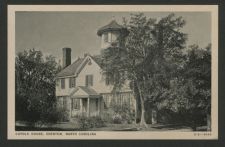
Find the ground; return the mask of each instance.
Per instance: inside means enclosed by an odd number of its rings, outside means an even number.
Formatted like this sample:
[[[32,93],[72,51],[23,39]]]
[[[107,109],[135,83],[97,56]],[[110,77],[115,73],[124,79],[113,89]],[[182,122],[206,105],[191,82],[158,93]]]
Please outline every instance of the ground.
[[[133,124],[106,124],[106,126],[105,127],[97,128],[92,128],[87,130],[90,131],[175,131],[184,132],[188,131],[188,132],[192,131],[191,127],[183,125],[177,124],[155,124],[153,125],[149,124],[147,129],[143,129],[138,126],[139,125]],[[77,124],[73,122],[60,123],[48,125],[44,125],[40,127],[29,127],[23,122],[16,122],[16,130],[19,131],[38,131],[36,130],[45,131],[80,131]],[[204,127],[202,127],[198,129],[201,130],[205,130]]]

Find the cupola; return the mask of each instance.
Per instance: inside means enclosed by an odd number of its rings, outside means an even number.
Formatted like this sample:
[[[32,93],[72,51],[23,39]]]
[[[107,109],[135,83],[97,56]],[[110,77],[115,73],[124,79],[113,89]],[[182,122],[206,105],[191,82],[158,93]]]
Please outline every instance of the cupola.
[[[128,33],[127,29],[123,27],[124,26],[118,24],[115,20],[112,20],[110,23],[102,27],[97,31],[97,35],[101,37],[101,49],[105,49],[113,45],[116,46],[120,46],[121,40],[119,39],[124,39],[124,38],[127,34]]]

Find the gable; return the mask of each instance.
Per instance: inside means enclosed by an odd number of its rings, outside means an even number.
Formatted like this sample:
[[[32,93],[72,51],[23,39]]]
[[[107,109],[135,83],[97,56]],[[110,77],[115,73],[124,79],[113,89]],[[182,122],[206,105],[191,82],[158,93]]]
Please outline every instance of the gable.
[[[97,68],[100,68],[99,64],[94,60],[93,59],[91,56],[88,55],[84,58],[80,58],[78,59],[70,65],[68,66],[58,73],[56,77],[60,78],[61,77],[72,76],[76,75],[77,76],[87,64],[91,62],[92,63],[97,64],[95,65],[99,67]]]
[[[88,65],[92,65],[94,63],[95,64],[94,62],[96,62],[89,56],[88,55],[80,66],[78,70],[77,71],[77,75]],[[96,65],[97,65],[98,64],[96,64]]]
[[[88,98],[93,97],[97,97],[95,96],[99,97],[99,94],[93,89],[89,87],[82,86],[78,86],[72,93],[71,91],[70,97],[75,98],[85,98],[90,97]]]
[[[70,96],[77,96],[75,95],[80,96],[88,96],[88,94],[80,88],[72,95]]]

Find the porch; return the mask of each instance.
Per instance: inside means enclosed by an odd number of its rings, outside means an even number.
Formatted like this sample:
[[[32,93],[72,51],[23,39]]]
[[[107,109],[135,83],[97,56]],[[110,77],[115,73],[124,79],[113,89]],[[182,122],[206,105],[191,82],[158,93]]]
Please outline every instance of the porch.
[[[103,101],[102,100],[102,96],[98,94],[95,90],[89,87],[79,86],[78,89],[76,89],[74,93],[70,95],[71,103],[71,118],[78,116],[88,116],[86,117],[93,116],[99,116],[101,113],[101,106]]]

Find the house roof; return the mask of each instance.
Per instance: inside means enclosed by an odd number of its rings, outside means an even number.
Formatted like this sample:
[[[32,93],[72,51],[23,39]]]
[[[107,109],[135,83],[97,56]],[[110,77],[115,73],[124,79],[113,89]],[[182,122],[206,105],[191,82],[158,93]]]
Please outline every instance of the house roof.
[[[86,58],[78,58],[77,60],[73,62],[73,63],[62,70],[55,76],[59,77],[72,76],[73,75],[77,72],[79,67],[84,60]]]
[[[108,31],[119,31],[124,29],[124,27],[123,26],[118,24],[115,20],[112,20],[110,23],[102,27],[97,31],[97,35],[100,36],[105,32]]]
[[[60,77],[72,76],[76,74],[80,74],[79,73],[88,61],[86,60],[85,62],[86,57],[82,58],[79,58],[70,65],[60,71],[60,72],[55,76],[59,78]],[[88,55],[88,57],[89,57],[94,61],[100,66],[100,58],[98,56],[94,56]]]
[[[98,94],[100,93],[98,93],[92,88],[84,86],[80,86],[76,87],[70,94],[70,97],[77,98],[97,98],[102,97]]]
[[[89,87],[83,86],[77,86],[80,88],[86,93],[89,95],[99,95],[94,89]]]

